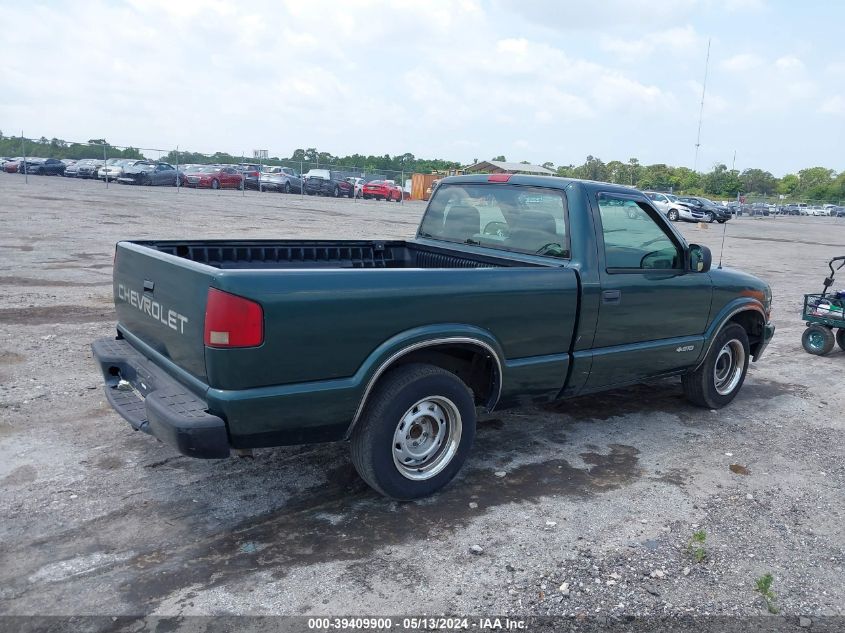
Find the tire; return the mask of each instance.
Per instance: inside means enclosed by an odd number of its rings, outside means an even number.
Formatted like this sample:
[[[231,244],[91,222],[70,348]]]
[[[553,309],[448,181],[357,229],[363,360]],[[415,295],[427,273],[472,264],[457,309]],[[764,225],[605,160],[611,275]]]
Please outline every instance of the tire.
[[[216,178],[212,180],[211,184],[211,188],[215,190],[219,189],[220,187],[220,182]]]
[[[704,221],[708,223],[713,223],[715,219],[715,215],[711,212],[707,212],[704,217]]]
[[[340,190],[338,186],[335,186],[333,190],[333,196],[336,198],[340,197]]]
[[[677,222],[679,219],[679,214],[677,210],[675,209],[670,209],[669,213],[668,214],[668,219],[673,222]]]
[[[712,409],[719,409],[730,403],[741,389],[746,376],[750,355],[750,350],[747,333],[741,325],[732,322],[722,329],[717,336],[701,366],[692,372],[681,377],[685,397],[694,405]]]
[[[802,345],[809,354],[822,356],[828,354],[833,348],[837,341],[838,335],[834,336],[832,329],[824,326],[813,324],[806,328],[802,336]],[[840,328],[839,333],[843,332]]]
[[[396,202],[399,203],[402,201],[402,194],[399,194],[396,199]]]
[[[425,364],[408,364],[388,372],[377,384],[351,436],[351,453],[353,464],[363,480],[377,492],[396,500],[411,500],[432,494],[450,482],[460,469],[469,454],[475,435],[476,418],[473,394],[459,378],[442,368]],[[422,447],[413,443],[417,438]]]
[[[836,341],[839,346],[841,350],[845,351],[845,328],[838,328],[836,336]]]
[[[290,183],[289,182],[285,182],[284,188],[284,192],[285,194],[289,194],[291,191]]]
[[[720,224],[723,224],[727,221],[723,219],[721,219],[716,221]]]

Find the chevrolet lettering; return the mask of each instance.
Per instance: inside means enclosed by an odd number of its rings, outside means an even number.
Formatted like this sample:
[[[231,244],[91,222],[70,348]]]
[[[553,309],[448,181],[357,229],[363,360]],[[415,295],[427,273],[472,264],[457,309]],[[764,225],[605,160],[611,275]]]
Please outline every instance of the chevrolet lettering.
[[[476,431],[476,412],[560,400],[658,378],[677,377],[690,404],[715,409],[729,405],[742,388],[750,363],[760,359],[773,335],[770,288],[764,281],[738,270],[712,266],[708,247],[688,243],[644,194],[625,186],[552,177],[496,174],[446,177],[434,188],[414,240],[159,240],[118,242],[115,255],[114,294],[118,322],[116,336],[92,344],[110,404],[132,425],[191,457],[220,458],[262,447],[336,441],[348,442],[355,469],[373,489],[398,500],[429,495],[451,482],[469,455]],[[503,450],[521,451],[515,443]]]
[[[129,290],[122,284],[118,284],[117,291],[117,300],[125,302],[136,308],[145,314],[167,326],[173,330],[184,334],[185,326],[188,322],[188,317],[178,313],[171,309],[166,309],[158,302],[134,290]]]

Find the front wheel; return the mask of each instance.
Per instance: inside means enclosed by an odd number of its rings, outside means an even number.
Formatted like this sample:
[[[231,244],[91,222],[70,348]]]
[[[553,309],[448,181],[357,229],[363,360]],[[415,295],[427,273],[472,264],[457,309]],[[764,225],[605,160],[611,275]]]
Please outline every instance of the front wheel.
[[[211,183],[211,188],[215,190],[219,189],[220,188],[220,184],[219,180],[215,179],[213,179]]]
[[[845,328],[838,328],[836,336],[836,341],[840,348],[845,352]]]
[[[340,197],[340,191],[339,187],[335,186],[333,190],[333,196],[336,198]]]
[[[837,336],[834,336],[832,329],[821,325],[813,324],[806,328],[802,336],[802,345],[807,353],[823,356],[831,352],[838,339],[842,347],[843,337],[840,336],[843,330],[839,330]]]
[[[351,436],[351,453],[354,466],[364,481],[379,493],[398,500],[410,500],[430,495],[449,483],[458,472],[468,456],[475,434],[476,418],[473,394],[462,381],[449,371],[428,364],[409,364],[390,371],[378,384]]]
[[[668,214],[668,219],[673,222],[677,222],[679,218],[679,214],[677,210],[675,209],[670,209],[669,213]]]
[[[692,372],[681,377],[685,396],[692,403],[698,406],[714,409],[722,408],[733,400],[743,385],[750,357],[750,349],[747,333],[741,325],[734,323],[727,326],[718,334],[701,366]]]
[[[713,223],[715,219],[715,215],[711,212],[709,212],[705,214],[704,218],[707,223]]]

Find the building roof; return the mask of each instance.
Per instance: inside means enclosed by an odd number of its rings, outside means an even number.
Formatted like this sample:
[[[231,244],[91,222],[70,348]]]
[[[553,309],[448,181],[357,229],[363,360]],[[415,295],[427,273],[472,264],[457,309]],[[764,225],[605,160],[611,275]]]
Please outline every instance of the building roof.
[[[547,175],[555,175],[555,172],[544,167],[536,165],[524,163],[507,162],[490,160],[491,161],[482,161],[465,168],[464,172],[470,172],[501,171],[511,173],[521,173]]]

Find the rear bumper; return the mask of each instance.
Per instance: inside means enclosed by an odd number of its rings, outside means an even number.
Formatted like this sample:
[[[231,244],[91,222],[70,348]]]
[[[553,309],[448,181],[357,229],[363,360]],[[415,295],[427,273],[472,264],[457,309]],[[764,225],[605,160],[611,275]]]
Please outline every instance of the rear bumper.
[[[226,425],[222,418],[207,413],[207,403],[146,358],[126,341],[107,338],[95,341],[92,346],[93,355],[104,377],[106,397],[111,406],[136,429],[152,435],[185,455],[198,458],[224,458],[230,455],[230,447]]]

